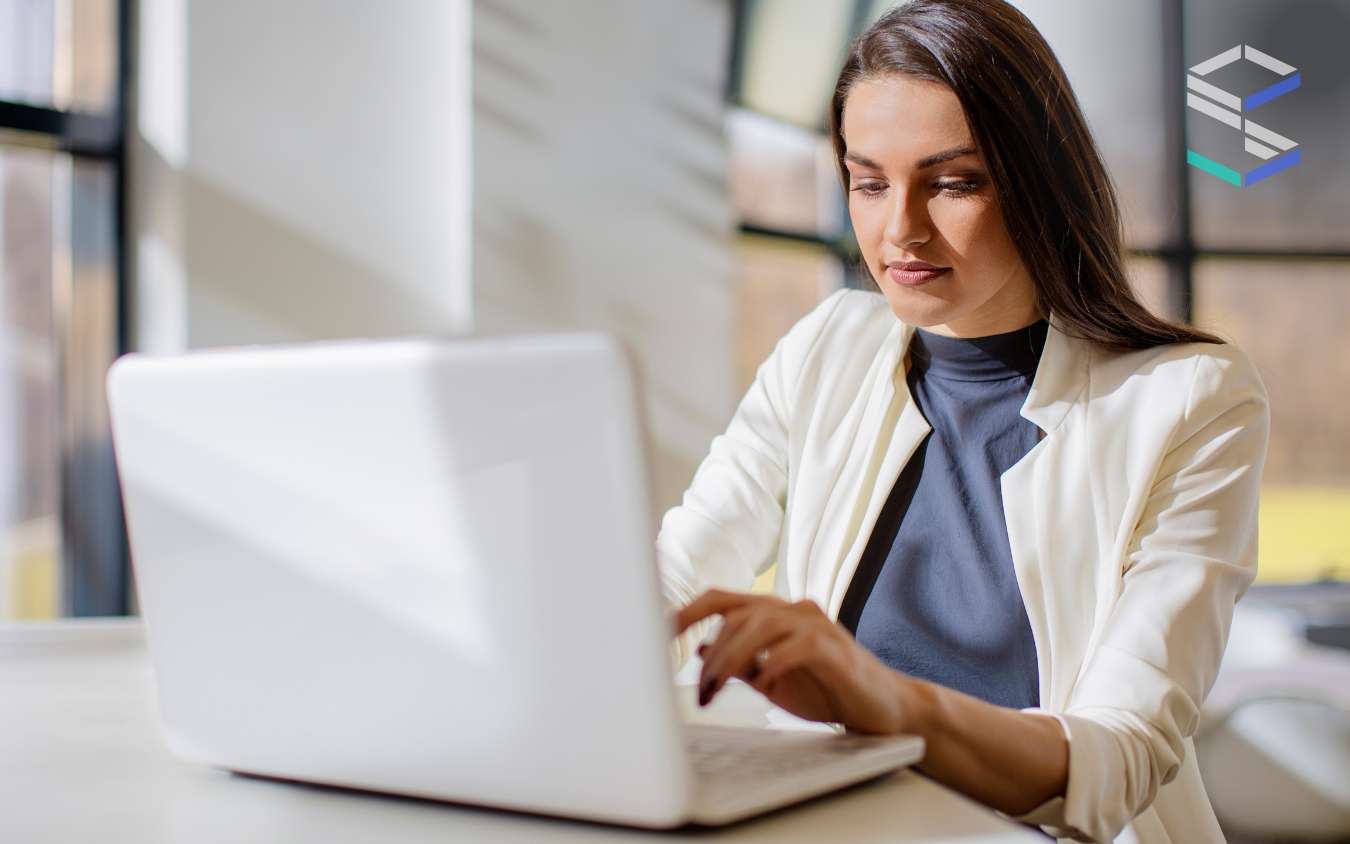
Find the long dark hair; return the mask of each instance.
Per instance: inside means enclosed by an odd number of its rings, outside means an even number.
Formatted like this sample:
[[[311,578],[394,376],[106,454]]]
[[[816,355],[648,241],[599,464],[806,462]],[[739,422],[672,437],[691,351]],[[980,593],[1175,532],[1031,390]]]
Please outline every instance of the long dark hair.
[[[1180,342],[1225,343],[1222,338],[1155,315],[1137,300],[1127,279],[1122,258],[1123,231],[1115,189],[1060,63],[1033,24],[1005,0],[912,0],[887,12],[851,43],[832,98],[829,126],[842,187],[849,189],[841,115],[850,90],[858,81],[898,74],[944,84],[958,97],[976,144],[987,161],[1008,232],[1035,284],[1036,303],[1042,313],[1054,312],[1073,335],[1116,350],[1139,349]]]

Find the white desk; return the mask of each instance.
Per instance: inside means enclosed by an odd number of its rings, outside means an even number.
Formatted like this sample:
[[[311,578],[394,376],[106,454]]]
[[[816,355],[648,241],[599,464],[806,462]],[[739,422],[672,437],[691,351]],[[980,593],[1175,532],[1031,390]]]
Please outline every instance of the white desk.
[[[139,624],[133,620],[99,620],[0,626],[0,838],[6,841],[193,842],[421,842],[425,841],[620,842],[694,838],[711,841],[836,842],[1043,842],[1047,840],[910,770],[723,829],[688,828],[672,832],[647,832],[456,805],[247,778],[182,762],[167,752],[157,725],[151,673]],[[748,710],[745,699],[729,695],[720,710],[716,699],[707,717],[730,718]]]

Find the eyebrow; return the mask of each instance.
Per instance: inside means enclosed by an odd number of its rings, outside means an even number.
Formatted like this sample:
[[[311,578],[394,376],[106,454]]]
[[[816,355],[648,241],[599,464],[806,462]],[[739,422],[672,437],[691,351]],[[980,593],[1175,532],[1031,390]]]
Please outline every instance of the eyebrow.
[[[962,156],[976,153],[976,148],[967,145],[944,150],[921,159],[916,165],[916,169],[923,170]],[[855,162],[863,166],[880,170],[885,169],[874,161],[858,153],[850,151],[845,154],[845,159]]]

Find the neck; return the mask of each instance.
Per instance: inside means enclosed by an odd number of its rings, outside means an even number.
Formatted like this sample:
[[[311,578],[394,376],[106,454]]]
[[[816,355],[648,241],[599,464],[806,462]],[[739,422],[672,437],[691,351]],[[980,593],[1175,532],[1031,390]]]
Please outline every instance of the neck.
[[[1041,313],[1036,304],[1035,286],[1030,276],[1025,271],[1015,270],[1012,276],[1002,284],[994,295],[971,312],[951,322],[923,327],[929,332],[948,337],[977,338],[1005,333],[1032,325],[1048,316]]]
[[[978,338],[1011,332],[1037,323],[1048,317],[1032,308],[1012,316],[1005,314],[993,319],[981,319],[976,317],[930,326],[922,326],[923,330],[939,335],[956,338]]]

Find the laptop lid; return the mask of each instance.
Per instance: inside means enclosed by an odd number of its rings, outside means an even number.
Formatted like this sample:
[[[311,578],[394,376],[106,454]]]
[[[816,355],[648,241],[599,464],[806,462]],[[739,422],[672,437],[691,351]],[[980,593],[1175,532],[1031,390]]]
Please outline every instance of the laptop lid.
[[[538,811],[646,824],[677,823],[688,813],[690,786],[680,740],[668,654],[669,635],[657,578],[642,429],[631,371],[623,348],[605,334],[583,333],[432,340],[360,341],[202,351],[167,357],[125,356],[109,371],[108,391],[135,578],[156,671],[163,724],[176,752],[208,763],[252,773]]]

